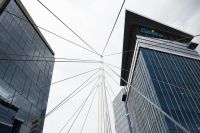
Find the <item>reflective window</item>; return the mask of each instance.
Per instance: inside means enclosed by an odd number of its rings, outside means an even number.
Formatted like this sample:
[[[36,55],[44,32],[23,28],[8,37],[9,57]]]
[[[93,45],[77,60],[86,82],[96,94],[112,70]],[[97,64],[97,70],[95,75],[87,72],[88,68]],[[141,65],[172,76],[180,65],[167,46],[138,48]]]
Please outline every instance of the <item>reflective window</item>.
[[[200,84],[199,67],[200,61],[180,56],[157,51],[143,48],[140,48],[139,54],[137,62],[132,81],[132,85],[146,97],[152,101],[155,104],[159,106],[170,116],[184,127],[190,131],[191,133],[195,133],[199,132],[200,122],[200,100],[199,102],[200,95],[199,90],[200,92],[199,82]],[[166,129],[171,133],[184,132],[178,126],[163,115],[148,102],[142,96],[137,93],[131,87],[128,103],[130,112],[136,116],[132,116],[132,120],[136,119],[138,124],[138,130],[142,132],[151,132],[153,133],[158,132],[167,132]]]
[[[8,5],[5,9],[0,16],[0,58],[5,60],[0,60],[0,96],[8,100],[12,104],[13,104],[20,108],[16,116],[25,121],[21,128],[20,133],[26,133],[30,131],[31,122],[34,117],[41,117],[41,127],[43,124],[43,118],[46,110],[48,98],[49,91],[50,87],[48,86],[51,82],[52,72],[54,63],[53,62],[49,63],[40,61],[31,61],[29,60],[45,59],[41,57],[52,57],[52,60],[54,60],[52,54],[44,42],[38,34],[17,5],[14,0],[11,0]],[[12,61],[14,60],[28,60],[26,61]],[[18,16],[26,20],[19,19]],[[10,14],[11,13],[17,15],[16,16]],[[6,12],[9,11],[10,13]]]

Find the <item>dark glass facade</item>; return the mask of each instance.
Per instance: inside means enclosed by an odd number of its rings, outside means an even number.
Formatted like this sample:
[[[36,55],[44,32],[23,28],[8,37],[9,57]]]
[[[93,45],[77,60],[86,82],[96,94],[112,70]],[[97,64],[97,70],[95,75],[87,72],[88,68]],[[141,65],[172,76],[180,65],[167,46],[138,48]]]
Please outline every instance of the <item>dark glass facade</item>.
[[[15,0],[11,0],[3,11],[0,15],[0,98],[19,108],[19,109],[14,117],[18,118],[23,121],[20,131],[20,133],[26,133],[30,132],[30,128],[32,125],[32,121],[36,118],[40,120],[40,124],[37,132],[42,132],[43,125],[47,104],[49,92],[53,69],[54,62],[38,61],[39,59],[44,60],[44,57],[48,57],[48,60],[54,60],[54,56],[52,52],[33,26],[29,21]],[[24,19],[24,20],[15,17],[18,16]],[[16,15],[16,16],[10,14],[8,12]],[[22,60],[28,60],[26,61],[20,61]],[[0,110],[0,116],[2,115]],[[3,126],[5,125],[1,125],[0,128]],[[28,61],[33,60],[35,61]],[[3,122],[5,124],[7,123]]]
[[[200,83],[200,67],[200,61],[198,60],[182,56],[163,52],[146,48],[139,48],[137,60],[134,72],[131,83],[132,87],[130,87],[129,96],[127,101],[129,112],[131,117],[131,121],[134,132],[149,133],[183,133],[183,130],[181,129],[174,123],[166,117],[159,111],[149,102],[140,95],[134,89],[138,90],[139,92],[159,107],[175,120],[192,133],[200,133]]]

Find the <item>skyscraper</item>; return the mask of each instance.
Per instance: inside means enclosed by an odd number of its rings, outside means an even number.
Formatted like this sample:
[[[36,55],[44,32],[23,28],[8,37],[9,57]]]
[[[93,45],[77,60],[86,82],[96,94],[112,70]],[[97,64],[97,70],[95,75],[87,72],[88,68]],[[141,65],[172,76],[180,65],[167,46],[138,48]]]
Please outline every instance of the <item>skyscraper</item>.
[[[51,81],[54,64],[54,53],[41,33],[28,13],[22,3],[18,0],[0,0],[0,133],[24,133],[35,132],[39,133],[42,132],[44,120],[44,116],[45,116]],[[51,62],[45,60],[50,60]]]
[[[122,68],[130,71],[121,70],[121,85],[126,87],[127,91],[126,103],[128,108],[128,112],[130,116],[131,126],[134,133],[181,133],[185,132],[198,133],[200,132],[200,63],[200,57],[195,48],[199,45],[191,42],[193,36],[182,31],[173,28],[139,15],[129,11],[126,11],[124,38],[122,62]]]
[[[127,111],[127,106],[126,106],[125,102],[122,101],[122,97],[124,92],[124,90],[122,89],[115,98],[113,102],[113,106],[115,121],[115,128],[117,133],[132,133],[131,131],[131,127],[130,122],[129,115]]]

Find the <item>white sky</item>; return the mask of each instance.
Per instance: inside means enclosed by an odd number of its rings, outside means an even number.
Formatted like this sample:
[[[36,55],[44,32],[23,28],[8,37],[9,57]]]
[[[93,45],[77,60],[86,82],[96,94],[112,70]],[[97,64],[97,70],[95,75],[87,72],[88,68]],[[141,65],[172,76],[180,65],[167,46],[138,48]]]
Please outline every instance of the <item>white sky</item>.
[[[106,42],[123,1],[121,0],[56,0],[58,1],[50,0],[43,0],[41,1],[56,14],[84,39],[95,49],[101,53]],[[200,34],[200,0],[127,0],[122,11],[114,31],[107,48],[105,54],[113,53],[122,51],[123,37],[124,29],[125,9],[128,9],[145,16],[171,26],[177,28],[194,35]],[[30,13],[37,25],[41,26],[83,46],[87,46],[81,42],[78,38],[69,31],[35,0],[22,0],[29,13]],[[44,133],[55,133],[59,131],[75,110],[81,103],[85,99],[88,94],[91,87],[86,89],[71,100],[53,114],[46,119],[44,127]],[[55,52],[55,57],[77,58],[84,59],[90,59],[101,60],[99,57],[82,49],[64,41],[48,33],[41,31]],[[51,88],[47,110],[47,112],[51,109],[85,80],[92,73],[54,85]],[[55,63],[52,82],[59,80],[99,67],[99,64],[64,63]],[[97,100],[96,98],[87,121],[84,132],[89,133],[97,133]],[[117,66],[121,67],[121,55],[114,55],[116,56],[105,57],[103,60]],[[88,108],[89,104],[85,104],[88,106],[83,110],[85,110],[75,124],[71,131],[73,133],[79,132],[84,118],[85,112]],[[108,79],[116,95],[120,89],[108,76]],[[193,39],[200,44],[200,37]],[[113,113],[112,115],[112,127],[114,132]],[[113,73],[112,76],[118,81],[120,80]],[[115,68],[114,69],[120,74],[120,70]],[[91,99],[89,101],[90,104]]]

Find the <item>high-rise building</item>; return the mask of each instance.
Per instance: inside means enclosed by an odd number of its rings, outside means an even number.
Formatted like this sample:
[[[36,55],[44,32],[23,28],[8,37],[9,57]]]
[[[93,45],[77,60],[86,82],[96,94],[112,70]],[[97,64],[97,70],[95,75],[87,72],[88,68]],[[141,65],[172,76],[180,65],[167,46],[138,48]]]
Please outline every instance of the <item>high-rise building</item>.
[[[124,38],[122,62],[121,79],[121,86],[124,86],[128,90],[125,103],[127,104],[129,114],[133,133],[181,133],[185,132],[196,133],[200,133],[200,57],[195,48],[199,45],[191,42],[193,36],[184,32],[171,27],[152,20],[129,11],[126,11]],[[129,71],[124,71],[124,69]]]
[[[132,133],[131,130],[132,130],[131,127],[129,115],[127,111],[128,111],[125,102],[122,101],[123,93],[124,95],[124,90],[122,89],[115,98],[113,102],[113,108],[114,112],[115,124],[116,133]]]
[[[42,132],[44,120],[44,118],[46,111],[51,81],[54,64],[54,53],[41,33],[28,13],[23,5],[20,0],[0,0],[0,133],[28,133],[35,132],[39,133]],[[50,60],[51,62],[45,60]]]

